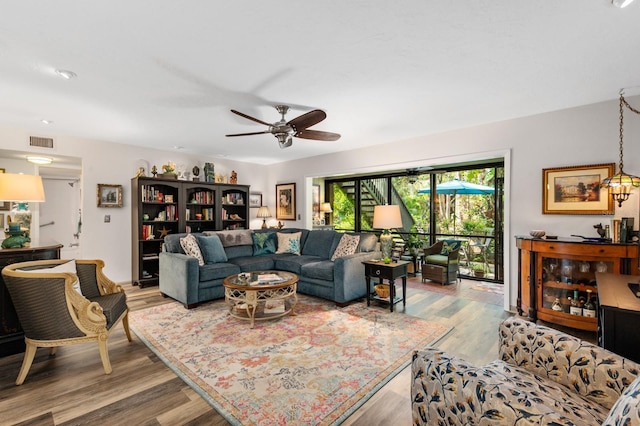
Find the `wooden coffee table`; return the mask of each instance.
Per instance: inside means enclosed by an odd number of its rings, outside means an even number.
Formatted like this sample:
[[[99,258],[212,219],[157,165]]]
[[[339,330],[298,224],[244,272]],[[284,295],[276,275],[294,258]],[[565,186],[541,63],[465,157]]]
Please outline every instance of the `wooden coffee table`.
[[[259,271],[255,272],[247,272],[230,276],[222,280],[225,288],[225,300],[230,309],[230,313],[233,317],[249,321],[252,329],[256,320],[266,320],[281,317],[289,314],[293,314],[294,308],[297,303],[297,291],[298,276],[293,273],[282,271]]]

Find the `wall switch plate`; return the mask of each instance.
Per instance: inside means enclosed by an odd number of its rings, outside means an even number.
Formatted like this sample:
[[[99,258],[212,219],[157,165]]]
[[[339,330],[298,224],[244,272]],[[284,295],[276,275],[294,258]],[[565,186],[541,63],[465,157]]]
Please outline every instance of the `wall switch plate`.
[[[105,215],[104,218],[104,222],[106,223],[110,223],[110,215]]]

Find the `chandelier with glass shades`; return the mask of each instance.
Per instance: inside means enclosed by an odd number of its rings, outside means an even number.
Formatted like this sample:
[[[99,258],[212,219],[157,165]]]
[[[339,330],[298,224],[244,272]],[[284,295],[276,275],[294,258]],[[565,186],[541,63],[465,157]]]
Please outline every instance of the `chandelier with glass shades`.
[[[601,182],[600,187],[609,189],[610,193],[615,201],[618,203],[618,207],[621,207],[622,203],[628,199],[632,188],[640,186],[640,177],[632,175],[626,174],[623,169],[623,138],[624,108],[625,106],[633,112],[640,115],[640,111],[633,108],[626,100],[623,95],[623,90],[620,91],[619,112],[620,121],[619,134],[619,170],[617,174],[607,177]]]

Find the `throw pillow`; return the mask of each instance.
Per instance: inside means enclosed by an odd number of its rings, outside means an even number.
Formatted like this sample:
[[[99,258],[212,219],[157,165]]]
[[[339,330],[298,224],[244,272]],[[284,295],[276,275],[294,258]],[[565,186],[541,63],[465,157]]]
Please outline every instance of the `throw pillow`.
[[[360,239],[360,235],[354,235],[344,234],[341,238],[339,243],[331,258],[331,262],[338,258],[347,256],[355,253],[359,243]]]
[[[32,269],[28,270],[29,273],[61,273],[68,272],[74,274],[76,278],[73,284],[73,289],[81,295],[83,295],[81,289],[79,281],[77,277],[77,272],[76,268],[75,259],[70,261],[53,267],[48,268]]]
[[[271,232],[256,232],[252,234],[253,244],[253,254],[254,256],[266,254],[271,254],[276,252],[276,237],[275,233]]]
[[[204,265],[204,262],[201,251],[196,238],[193,234],[189,234],[185,237],[180,239],[180,244],[183,249],[188,256],[194,257],[198,259],[198,263],[200,266]]]
[[[278,242],[276,254],[290,253],[293,254],[300,255],[300,241],[302,232],[290,233],[283,233],[277,232],[277,238]]]
[[[457,240],[445,240],[444,239],[442,248],[440,254],[446,256],[450,253],[459,249],[461,242]]]
[[[204,262],[208,264],[213,263],[222,263],[227,262],[228,259],[220,238],[216,235],[206,236],[208,235],[197,235],[196,238],[203,257]]]

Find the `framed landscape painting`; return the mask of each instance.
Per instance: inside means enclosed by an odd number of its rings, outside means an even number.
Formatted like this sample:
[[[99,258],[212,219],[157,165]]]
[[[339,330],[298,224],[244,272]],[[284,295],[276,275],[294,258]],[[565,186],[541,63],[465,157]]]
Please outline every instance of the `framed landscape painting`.
[[[607,177],[613,175],[615,167],[613,163],[543,169],[543,214],[577,214],[586,215],[591,214],[595,215],[614,214],[614,206],[613,199],[609,195],[608,189],[600,189],[600,182]]]
[[[122,185],[98,184],[97,187],[97,207],[122,207],[122,193],[123,189]]]
[[[276,185],[276,198],[277,202],[276,215],[276,219],[281,220],[296,220],[296,183],[289,183],[287,184],[280,184]]]

